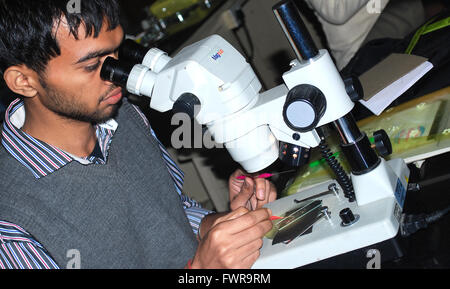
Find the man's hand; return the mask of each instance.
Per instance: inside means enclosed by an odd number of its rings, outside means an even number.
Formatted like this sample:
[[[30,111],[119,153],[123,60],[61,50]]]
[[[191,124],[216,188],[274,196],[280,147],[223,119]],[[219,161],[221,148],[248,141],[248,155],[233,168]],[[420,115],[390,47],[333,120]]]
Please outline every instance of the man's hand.
[[[191,265],[193,269],[247,269],[251,268],[254,263],[260,255],[260,249],[263,244],[263,236],[272,229],[272,222],[270,221],[271,211],[265,208],[251,211],[243,207],[241,207],[229,213],[216,219],[212,227],[201,240]]]
[[[261,178],[254,179],[250,177],[246,177],[245,180],[238,180],[237,177],[245,174],[242,170],[238,169],[229,177],[229,186],[230,208],[231,210],[235,210],[240,207],[244,207],[251,211],[259,208],[268,203],[275,201],[277,197],[276,187],[268,180]]]

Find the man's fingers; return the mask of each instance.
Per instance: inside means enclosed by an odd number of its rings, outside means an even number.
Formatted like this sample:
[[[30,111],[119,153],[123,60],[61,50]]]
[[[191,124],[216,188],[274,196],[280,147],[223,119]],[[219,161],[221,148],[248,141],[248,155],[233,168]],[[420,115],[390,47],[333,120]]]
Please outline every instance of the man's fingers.
[[[244,259],[242,260],[242,264],[246,265],[245,266],[244,268],[246,268],[251,269],[251,268],[257,260],[258,259],[260,255],[260,251],[259,250],[254,252],[253,253]]]
[[[256,208],[260,208],[272,201],[276,200],[276,190],[273,184],[269,181],[265,179],[261,179],[261,181],[259,181],[259,188],[255,189],[257,190],[257,198],[258,200]]]
[[[244,182],[244,184],[241,189],[240,193],[235,197],[234,201],[237,203],[241,203],[245,204],[252,196],[254,192],[254,182],[251,178],[247,177]]]
[[[266,183],[264,195],[264,199],[260,200],[258,200],[257,208],[260,208],[267,204],[272,202],[276,200],[277,196],[277,194],[275,185],[269,181],[266,180],[267,183]]]
[[[228,221],[227,222],[227,226],[229,222],[230,229],[229,232],[231,234],[236,234],[243,231],[253,227],[257,224],[264,221],[269,220],[271,215],[271,211],[267,208],[263,208],[253,211],[249,212],[243,215]]]
[[[258,201],[255,195],[256,194],[253,194],[248,202],[249,204],[250,209],[252,210],[256,210],[258,207],[259,209],[258,205]]]
[[[241,169],[238,169],[232,173],[230,177],[231,178],[235,179],[240,176],[242,175],[246,175],[245,174]]]
[[[254,242],[256,240],[261,239],[272,229],[273,225],[272,221],[268,218],[240,232],[235,234],[234,236],[238,241],[239,239],[239,244],[237,244],[237,247]]]
[[[237,170],[230,176],[229,181],[229,185],[233,187],[232,189],[236,191],[237,192],[239,192],[244,182],[244,180],[238,179],[236,178],[244,174],[241,170]]]
[[[243,255],[242,264],[244,264],[246,268],[251,268],[255,262],[256,262],[260,255],[260,250],[263,244],[263,239],[259,239],[246,246],[241,247],[242,251],[245,252],[249,252],[247,253],[243,253]]]
[[[269,181],[265,180],[267,179],[260,178],[256,178],[255,181],[256,186],[255,190],[257,198],[259,201],[263,201],[266,197],[265,195],[266,195],[267,186],[269,185]]]
[[[274,184],[271,183],[270,186],[269,201],[268,199],[269,204],[270,202],[274,202],[277,198],[277,190]]]
[[[211,268],[250,268],[256,260],[259,255],[259,249],[261,248],[263,236],[272,228],[272,223],[270,220],[271,213],[270,209],[264,208],[253,211],[250,211],[243,207],[241,207],[236,210],[220,218],[216,225],[214,225],[201,241],[199,247],[200,253],[196,254],[198,257],[196,262],[200,267]]]
[[[232,220],[244,215],[250,211],[246,208],[244,207],[240,207],[235,210],[232,211],[224,216],[218,219],[222,222]]]
[[[260,254],[260,248],[261,248],[263,244],[263,239],[259,238],[236,249],[235,252],[235,258],[239,258],[238,262],[235,262],[239,264],[240,264],[241,268],[251,268],[259,256]]]

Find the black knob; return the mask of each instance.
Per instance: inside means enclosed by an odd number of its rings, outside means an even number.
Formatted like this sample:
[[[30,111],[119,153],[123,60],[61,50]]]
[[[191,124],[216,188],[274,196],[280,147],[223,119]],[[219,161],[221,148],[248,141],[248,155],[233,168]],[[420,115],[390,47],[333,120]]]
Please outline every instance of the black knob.
[[[378,152],[381,156],[385,157],[391,154],[392,154],[392,145],[390,141],[390,139],[387,133],[383,130],[379,130],[375,132],[374,131],[373,138],[374,136],[375,147]]]
[[[352,101],[356,102],[360,100],[364,97],[364,91],[361,82],[360,82],[358,77],[354,76],[350,76],[350,77],[344,79],[345,88],[347,93]]]
[[[285,123],[292,129],[301,132],[306,132],[315,128],[326,110],[326,99],[321,90],[314,86],[306,84],[302,84],[295,87],[289,91],[283,110],[283,115]]]
[[[198,114],[199,108],[195,109],[196,106],[200,106],[201,104],[200,100],[193,94],[189,93],[184,93],[177,99],[173,106],[173,112],[176,113],[185,113],[189,115],[189,117],[193,119],[196,115],[197,112]]]
[[[351,208],[346,208],[342,210],[341,210],[339,214],[340,217],[342,221],[342,225],[344,226],[348,226],[354,223],[358,220],[357,218],[350,209]]]

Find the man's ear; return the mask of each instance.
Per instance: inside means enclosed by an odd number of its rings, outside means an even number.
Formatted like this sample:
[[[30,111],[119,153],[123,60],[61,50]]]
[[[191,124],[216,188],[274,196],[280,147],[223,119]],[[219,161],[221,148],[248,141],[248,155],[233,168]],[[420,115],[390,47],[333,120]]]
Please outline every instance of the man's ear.
[[[24,66],[12,66],[5,70],[3,77],[6,83],[10,90],[17,94],[21,95],[25,97],[33,97],[37,95],[38,91],[36,86],[39,84],[37,73],[30,69]]]

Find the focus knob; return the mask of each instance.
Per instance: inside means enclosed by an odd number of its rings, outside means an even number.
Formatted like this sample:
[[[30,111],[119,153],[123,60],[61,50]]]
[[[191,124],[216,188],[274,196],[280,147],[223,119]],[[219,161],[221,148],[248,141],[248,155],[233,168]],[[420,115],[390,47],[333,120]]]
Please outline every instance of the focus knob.
[[[391,154],[392,154],[392,145],[390,141],[390,139],[387,133],[383,130],[379,130],[373,133],[373,135],[376,149],[381,156],[385,157]]]
[[[359,79],[355,76],[352,76],[345,79],[344,80],[345,87],[346,91],[350,98],[353,102],[356,102],[364,98],[364,91],[361,83]]]
[[[350,208],[344,208],[346,209],[341,210],[339,214],[340,217],[342,221],[342,226],[349,226],[353,224],[358,221],[359,217],[358,215],[354,215]]]
[[[201,104],[200,100],[193,94],[189,93],[184,93],[176,100],[173,106],[173,112],[176,113],[186,113],[192,119],[195,117],[198,110],[196,110],[196,106],[200,106]]]
[[[310,131],[315,128],[324,114],[326,109],[326,99],[321,90],[314,86],[306,84],[302,84],[295,87],[289,91],[283,110],[283,114],[284,120],[288,127],[296,131],[303,132]]]

